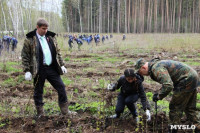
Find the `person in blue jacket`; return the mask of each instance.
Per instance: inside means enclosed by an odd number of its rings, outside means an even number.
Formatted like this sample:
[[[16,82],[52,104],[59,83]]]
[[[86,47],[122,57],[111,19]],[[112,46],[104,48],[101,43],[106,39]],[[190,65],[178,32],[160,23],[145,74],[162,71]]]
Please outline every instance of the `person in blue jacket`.
[[[134,102],[135,103],[140,97],[143,108],[143,109],[146,113],[147,117],[147,121],[151,120],[150,108],[147,104],[147,100],[146,95],[144,91],[144,86],[143,88],[142,82],[144,81],[144,77],[136,73],[135,74],[133,69],[126,69],[123,76],[121,76],[117,82],[113,84],[108,84],[107,89],[111,91],[116,91],[114,90],[120,89],[120,94],[119,92],[117,103],[115,113],[116,111],[116,114],[109,117],[112,118],[119,118],[121,113],[123,113],[125,106],[126,105],[130,111],[130,112],[135,120],[136,120],[137,123],[139,120],[137,116],[138,116]]]
[[[96,45],[97,46],[100,41],[100,37],[97,33],[97,35],[95,34],[94,38]]]
[[[3,37],[3,39],[5,48],[7,49],[7,52],[9,52],[10,43],[12,38],[7,34]]]
[[[92,35],[91,34],[88,38],[87,36],[87,40],[88,46],[90,44],[93,39]]]
[[[83,43],[81,39],[79,38],[75,38],[76,43],[77,41],[78,47],[79,52],[80,51],[80,47],[81,47]]]
[[[0,37],[0,55],[1,57],[1,53],[3,49],[3,43]]]
[[[14,51],[17,47],[17,43],[18,43],[17,39],[14,37],[11,38],[12,42],[11,45],[12,43],[12,52],[14,52]]]
[[[106,35],[106,39],[109,40],[109,38],[107,34]]]
[[[69,50],[71,50],[73,46],[72,47],[73,40],[73,36],[69,36],[68,45],[69,43]]]
[[[126,35],[124,33],[123,35],[123,39],[121,40],[125,40],[126,39]]]
[[[102,42],[103,44],[105,40],[105,36],[103,34],[102,36]]]
[[[3,46],[6,50],[7,48],[7,38],[9,38],[8,34],[7,34],[5,35],[4,35],[2,39]]]

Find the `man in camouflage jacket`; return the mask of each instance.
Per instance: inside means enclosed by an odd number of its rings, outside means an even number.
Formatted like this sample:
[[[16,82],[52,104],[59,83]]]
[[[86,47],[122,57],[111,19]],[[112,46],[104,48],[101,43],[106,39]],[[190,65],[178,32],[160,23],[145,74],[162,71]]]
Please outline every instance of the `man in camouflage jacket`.
[[[200,127],[200,123],[199,118],[197,118],[196,106],[197,98],[197,97],[198,75],[196,71],[192,68],[187,65],[177,61],[169,60],[161,60],[156,58],[150,61],[151,62],[147,62],[143,59],[139,59],[136,63],[134,68],[138,70],[138,73],[144,76],[149,76],[155,81],[161,84],[162,84],[161,91],[159,94],[154,94],[153,99],[155,102],[159,100],[161,100],[165,97],[173,90],[173,95],[169,105],[170,113],[169,111],[170,124],[173,125],[180,125],[181,123],[181,118],[184,111],[191,124],[196,124],[196,132],[198,132]],[[175,130],[169,130],[169,132],[175,133],[178,131],[174,129]]]
[[[64,63],[61,57],[60,50],[57,43],[55,36],[56,34],[50,31],[48,31],[48,23],[47,21],[43,19],[39,19],[37,23],[37,29],[28,33],[26,36],[21,54],[22,58],[23,71],[25,72],[25,79],[27,80],[31,80],[33,74],[34,82],[34,100],[36,107],[37,112],[37,116],[41,116],[44,114],[43,107],[44,103],[43,102],[43,89],[46,78],[57,91],[58,93],[58,99],[61,112],[64,115],[69,113],[68,108],[66,91],[65,90],[65,86],[60,76],[61,74],[66,73],[67,73],[67,69],[64,67]]]

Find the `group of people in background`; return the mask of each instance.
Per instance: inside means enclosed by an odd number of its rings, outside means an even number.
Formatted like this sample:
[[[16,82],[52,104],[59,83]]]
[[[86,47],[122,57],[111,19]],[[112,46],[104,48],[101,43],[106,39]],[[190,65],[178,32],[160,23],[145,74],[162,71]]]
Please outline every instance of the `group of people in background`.
[[[80,48],[83,44],[83,42],[87,42],[89,46],[89,44],[94,40],[94,41],[97,47],[101,40],[104,45],[105,40],[109,40],[109,36],[106,34],[107,35],[102,35],[102,36],[101,38],[99,34],[91,35],[87,35],[83,34],[85,35],[79,35],[78,33],[78,36],[74,34],[75,35],[64,35],[65,39],[67,37],[69,38],[68,43],[70,51],[71,50],[73,46],[72,44],[74,39],[74,42],[75,40],[78,46],[78,50],[80,50]],[[114,35],[110,34],[110,38],[113,38],[113,36]]]
[[[110,91],[114,91],[120,89],[117,100],[115,115],[110,116],[111,119],[119,118],[124,111],[126,105],[127,106],[135,122],[139,123],[138,113],[136,108],[135,103],[140,99],[142,106],[146,116],[146,121],[151,121],[151,115],[150,108],[143,85],[144,80],[144,76],[150,76],[152,80],[153,80],[161,84],[160,92],[153,95],[152,100],[157,106],[157,101],[161,100],[170,94],[170,92],[173,92],[171,100],[169,106],[169,122],[168,133],[177,133],[179,129],[171,129],[171,126],[181,124],[181,119],[184,112],[187,117],[187,120],[190,125],[195,125],[195,133],[200,133],[200,120],[197,115],[196,105],[197,103],[197,91],[199,80],[198,73],[194,69],[187,65],[183,63],[177,61],[169,60],[162,60],[158,58],[153,59],[149,61],[143,59],[138,59],[135,63],[134,69],[126,69],[121,77],[114,83],[108,84],[107,89]],[[34,95],[33,97],[37,113],[37,117],[39,118],[45,115],[44,109],[43,107],[45,103],[43,101],[43,89],[46,78],[57,91],[58,95],[58,104],[60,108],[61,114],[67,116],[72,115],[76,115],[78,112],[73,112],[68,109],[69,102],[68,101],[67,94],[65,89],[65,85],[60,75],[67,73],[67,69],[65,63],[62,58],[59,46],[56,40],[56,35],[54,32],[48,31],[49,24],[46,20],[41,18],[37,21],[36,29],[26,34],[26,38],[24,42],[23,48],[21,53],[23,70],[25,74],[25,80],[33,80],[34,88]],[[92,38],[92,36],[87,36],[83,35],[78,37],[74,36],[70,36],[72,43],[74,39],[78,44],[82,42],[79,41],[85,40],[82,38]],[[100,36],[95,35],[94,39],[95,38],[100,40]]]
[[[10,36],[7,34],[3,36],[2,39],[0,37],[0,56],[3,50],[8,52],[9,54],[10,50],[10,46],[11,46],[11,50],[13,54],[14,52],[17,47],[18,40],[13,36]]]
[[[83,42],[87,42],[88,46],[94,39],[94,41],[97,47],[98,45],[102,40],[103,45],[106,40],[109,40],[109,36],[106,34],[107,35],[102,35],[101,38],[99,34],[89,35],[84,34],[78,35],[80,34],[76,35],[75,34],[73,35],[68,35],[66,34],[62,36],[65,38],[69,38],[68,42],[69,48],[69,50],[72,50],[73,47],[72,42],[74,45],[74,41],[76,42],[78,46],[78,50],[80,51],[82,49],[80,49],[83,44]],[[3,50],[7,52],[8,53],[10,52],[14,53],[14,52],[17,47],[18,40],[13,36],[9,36],[9,34],[7,34],[3,36],[2,39],[0,37],[0,56]],[[125,40],[126,39],[126,35],[124,33],[123,36],[122,40]],[[114,37],[112,36],[114,35],[110,34],[110,39]],[[10,49],[11,46],[11,51]]]

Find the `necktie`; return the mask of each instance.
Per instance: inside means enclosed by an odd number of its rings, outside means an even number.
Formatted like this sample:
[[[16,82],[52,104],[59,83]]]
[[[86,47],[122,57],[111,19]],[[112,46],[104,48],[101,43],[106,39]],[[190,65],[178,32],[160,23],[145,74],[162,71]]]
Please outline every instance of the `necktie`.
[[[43,52],[46,65],[50,65],[51,61],[51,55],[50,50],[47,43],[46,43],[44,39],[45,39],[45,37],[41,37],[41,41],[43,48]]]

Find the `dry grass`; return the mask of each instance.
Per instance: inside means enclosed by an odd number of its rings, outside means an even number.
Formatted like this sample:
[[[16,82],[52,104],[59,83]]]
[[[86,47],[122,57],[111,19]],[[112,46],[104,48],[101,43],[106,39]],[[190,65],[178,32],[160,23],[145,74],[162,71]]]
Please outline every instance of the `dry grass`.
[[[90,52],[96,53],[100,51],[104,51],[115,50],[121,51],[135,49],[141,49],[143,50],[138,52],[147,52],[154,49],[158,50],[160,49],[161,50],[173,52],[185,52],[185,51],[189,52],[193,52],[200,49],[200,41],[199,34],[128,34],[126,35],[126,39],[124,42],[122,39],[122,34],[113,34],[113,38],[108,40],[106,40],[104,44],[100,43],[100,46],[96,47],[94,42],[92,42],[89,46],[85,41],[83,46],[81,47],[82,51],[81,53],[86,52],[86,53]],[[61,46],[63,51],[68,51],[68,39],[58,38],[58,41]],[[77,53],[77,46],[76,42],[73,43]]]

